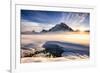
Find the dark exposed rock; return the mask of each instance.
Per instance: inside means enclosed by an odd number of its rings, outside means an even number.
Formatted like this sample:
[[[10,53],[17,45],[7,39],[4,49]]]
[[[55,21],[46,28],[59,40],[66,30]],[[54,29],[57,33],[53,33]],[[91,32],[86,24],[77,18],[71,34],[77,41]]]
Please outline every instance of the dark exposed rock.
[[[85,30],[85,32],[90,32],[90,30]]]
[[[40,32],[48,32],[48,30],[44,30],[44,29]]]

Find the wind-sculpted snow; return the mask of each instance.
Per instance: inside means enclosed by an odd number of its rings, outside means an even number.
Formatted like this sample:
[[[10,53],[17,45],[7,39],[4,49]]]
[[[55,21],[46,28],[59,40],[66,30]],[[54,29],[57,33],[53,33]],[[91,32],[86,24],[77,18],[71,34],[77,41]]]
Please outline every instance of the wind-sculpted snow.
[[[63,52],[64,53],[68,54],[66,56],[69,54],[69,55],[73,55],[71,54],[76,55],[85,55],[89,56],[89,46],[80,45],[80,44],[69,43],[65,42],[53,41],[47,41],[43,46],[46,50],[47,51],[56,56],[62,56],[62,53],[64,56]]]

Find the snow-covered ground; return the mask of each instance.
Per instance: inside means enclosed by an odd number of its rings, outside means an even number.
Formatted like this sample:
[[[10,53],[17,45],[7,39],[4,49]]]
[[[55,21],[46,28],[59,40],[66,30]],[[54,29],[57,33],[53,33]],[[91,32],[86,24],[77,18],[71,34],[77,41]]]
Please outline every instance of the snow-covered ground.
[[[65,32],[61,33],[57,34],[59,33],[52,33],[36,34],[22,34],[21,37],[21,44],[24,45],[32,44],[36,44],[36,45],[39,49],[43,48],[42,46],[48,41],[60,41],[55,43],[58,45],[64,47],[63,50],[64,48],[65,52],[62,53],[62,55],[63,57],[52,58],[42,57],[27,57],[21,58],[21,63],[34,62],[41,62],[56,61],[61,61],[74,60],[89,59],[89,55],[87,55],[87,53],[89,54],[89,33],[87,32]],[[66,50],[70,50],[70,52],[67,51],[67,53]],[[80,54],[83,52],[85,54]],[[64,43],[61,43],[62,42]]]

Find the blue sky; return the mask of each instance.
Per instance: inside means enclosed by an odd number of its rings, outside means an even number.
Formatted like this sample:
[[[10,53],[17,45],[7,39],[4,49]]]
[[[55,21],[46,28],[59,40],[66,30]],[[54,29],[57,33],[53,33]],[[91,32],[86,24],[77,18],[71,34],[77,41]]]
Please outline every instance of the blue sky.
[[[57,24],[61,23],[62,22],[66,23],[68,25],[74,29],[78,29],[82,30],[80,29],[86,30],[84,29],[89,29],[89,25],[90,15],[89,13],[73,12],[63,12],[49,11],[42,11],[28,10],[21,10],[21,23],[23,27],[22,29],[27,30],[28,29],[32,30],[30,29],[35,29],[37,31],[41,31],[43,29],[47,29],[47,30],[56,25]]]

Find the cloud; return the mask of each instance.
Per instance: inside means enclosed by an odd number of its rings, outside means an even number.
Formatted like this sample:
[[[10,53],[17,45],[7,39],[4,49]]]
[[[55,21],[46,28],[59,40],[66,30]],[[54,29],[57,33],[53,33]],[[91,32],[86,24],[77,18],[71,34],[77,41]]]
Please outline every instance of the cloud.
[[[49,30],[49,29],[57,24],[62,23],[60,22],[64,22],[71,27],[84,27],[89,28],[89,13],[74,12],[63,12],[49,11],[41,11],[27,10],[22,10],[21,15],[21,23],[23,28],[21,29],[25,31],[25,30],[30,31],[34,30],[39,32],[40,31],[43,29]]]
[[[83,27],[86,28],[84,27],[89,28],[89,19],[87,19],[87,16],[89,18],[89,14],[87,13],[75,13],[69,12],[71,13],[64,13],[62,14],[63,18],[62,16],[62,21],[63,21],[67,24],[72,27]]]
[[[45,24],[33,22],[26,20],[22,19],[21,22],[21,30],[22,32],[29,31],[33,31],[33,30],[37,32],[39,32],[43,30],[43,29],[48,30],[54,26],[53,24]]]

